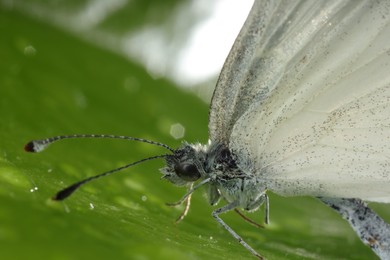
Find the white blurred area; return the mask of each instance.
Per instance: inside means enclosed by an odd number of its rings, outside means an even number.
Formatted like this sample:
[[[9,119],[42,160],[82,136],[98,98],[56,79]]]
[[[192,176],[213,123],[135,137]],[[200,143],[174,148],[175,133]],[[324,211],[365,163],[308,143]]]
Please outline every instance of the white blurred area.
[[[100,28],[99,24],[128,4],[130,0],[90,0],[76,12],[72,12],[53,9],[36,1],[0,0],[1,4],[9,8],[17,8],[42,19],[47,20],[79,36],[92,43],[111,50],[129,58],[146,67],[149,73],[156,78],[165,77],[175,82],[180,86],[187,87],[198,86],[211,81],[210,87],[214,86],[218,74],[229,51],[253,3],[253,0],[198,0],[184,1],[176,6],[168,20],[162,24],[153,26],[146,24],[136,31],[130,31],[124,34],[117,34]]]
[[[182,45],[172,51],[171,46],[177,47],[176,43],[171,43],[172,39],[167,39],[165,35],[161,33],[158,28],[144,28],[138,32],[130,35],[123,43],[123,49],[125,53],[131,57],[134,57],[147,67],[150,72],[158,76],[166,76],[172,79],[180,85],[187,86],[191,86],[202,83],[218,74],[229,51],[236,37],[248,14],[253,1],[249,0],[242,1],[232,0],[218,0],[214,1],[204,0],[194,0],[184,4],[177,9],[173,18],[175,24],[181,24],[192,13],[207,13],[207,15],[193,25],[188,32],[177,32],[185,34],[188,38]]]

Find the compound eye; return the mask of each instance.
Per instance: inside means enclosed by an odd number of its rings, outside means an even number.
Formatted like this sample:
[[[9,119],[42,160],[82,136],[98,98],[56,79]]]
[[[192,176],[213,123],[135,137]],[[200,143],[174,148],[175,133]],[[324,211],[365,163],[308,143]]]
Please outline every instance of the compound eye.
[[[176,164],[174,168],[175,171],[178,176],[182,179],[186,181],[194,181],[198,180],[201,176],[197,168],[194,164]]]

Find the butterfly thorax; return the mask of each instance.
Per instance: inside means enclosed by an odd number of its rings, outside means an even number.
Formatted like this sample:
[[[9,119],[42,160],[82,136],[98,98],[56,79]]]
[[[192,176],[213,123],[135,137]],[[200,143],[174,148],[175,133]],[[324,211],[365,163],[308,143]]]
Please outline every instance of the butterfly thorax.
[[[167,157],[167,166],[162,169],[163,177],[178,186],[191,186],[198,181],[207,180],[208,189],[207,192],[209,203],[213,205],[217,204],[222,197],[228,202],[237,201],[239,206],[247,210],[256,210],[260,204],[265,193],[265,189],[256,175],[239,167],[240,162],[236,156],[226,145],[215,143],[210,143],[206,145],[194,144],[185,144],[176,150],[173,155]]]

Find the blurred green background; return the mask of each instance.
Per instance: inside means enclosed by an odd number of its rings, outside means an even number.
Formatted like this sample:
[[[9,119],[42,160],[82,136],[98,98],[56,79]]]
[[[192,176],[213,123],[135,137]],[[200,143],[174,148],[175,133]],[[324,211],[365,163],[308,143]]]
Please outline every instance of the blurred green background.
[[[162,180],[158,169],[164,165],[163,161],[151,161],[85,186],[64,202],[54,202],[49,198],[62,188],[80,179],[153,155],[165,153],[164,149],[144,144],[113,140],[66,140],[39,154],[26,154],[22,148],[27,141],[61,134],[86,133],[107,133],[133,136],[157,140],[176,148],[183,141],[206,143],[208,106],[193,94],[178,87],[168,80],[150,76],[145,68],[109,50],[100,48],[76,35],[63,30],[44,19],[38,19],[23,8],[11,1],[3,1],[0,10],[0,250],[1,259],[227,259],[250,258],[250,254],[213,220],[210,207],[199,190],[194,194],[191,208],[187,217],[179,224],[173,223],[183,208],[169,208],[164,203],[178,200],[185,191]],[[233,212],[224,215],[223,219],[257,250],[270,259],[376,259],[375,255],[359,241],[348,225],[337,214],[313,198],[284,198],[271,194],[271,225],[264,229],[257,229],[245,222]],[[168,18],[179,1],[137,1],[123,7],[120,12],[98,25],[119,34],[128,28],[137,28],[146,23],[158,23]],[[34,1],[50,9],[73,10],[83,1]],[[176,140],[169,134],[171,125],[179,122],[186,130],[184,139]],[[390,221],[390,208],[374,203],[372,207],[386,219]],[[264,219],[262,210],[247,215],[260,223]]]

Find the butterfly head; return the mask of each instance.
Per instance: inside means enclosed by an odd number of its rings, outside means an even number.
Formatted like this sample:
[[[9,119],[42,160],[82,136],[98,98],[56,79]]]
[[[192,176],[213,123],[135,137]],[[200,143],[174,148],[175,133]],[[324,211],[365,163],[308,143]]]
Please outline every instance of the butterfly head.
[[[160,170],[163,174],[163,178],[178,186],[183,186],[187,184],[192,183],[198,180],[205,175],[204,166],[206,158],[206,154],[202,146],[198,145],[193,145],[185,144],[177,150],[176,149],[172,155],[166,157],[166,166]]]

